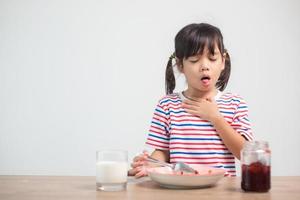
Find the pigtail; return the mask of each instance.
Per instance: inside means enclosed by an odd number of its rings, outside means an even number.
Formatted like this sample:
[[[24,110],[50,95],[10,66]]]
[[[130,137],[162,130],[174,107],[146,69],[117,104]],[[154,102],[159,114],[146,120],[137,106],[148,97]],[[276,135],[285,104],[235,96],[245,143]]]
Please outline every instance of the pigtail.
[[[166,69],[165,76],[165,84],[166,94],[172,94],[174,89],[175,89],[176,84],[175,79],[174,73],[173,69],[172,60],[175,59],[175,53],[173,53],[169,58]]]
[[[230,75],[231,69],[231,64],[230,57],[226,49],[225,51],[225,67],[223,71],[222,71],[218,80],[216,84],[216,86],[220,91],[224,91],[228,83]]]

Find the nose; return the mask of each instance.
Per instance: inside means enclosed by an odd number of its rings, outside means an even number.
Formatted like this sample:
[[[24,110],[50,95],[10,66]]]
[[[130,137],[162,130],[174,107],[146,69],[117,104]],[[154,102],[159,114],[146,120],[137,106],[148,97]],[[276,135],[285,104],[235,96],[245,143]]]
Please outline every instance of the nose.
[[[200,71],[209,71],[209,68],[204,65],[201,65],[200,67]]]

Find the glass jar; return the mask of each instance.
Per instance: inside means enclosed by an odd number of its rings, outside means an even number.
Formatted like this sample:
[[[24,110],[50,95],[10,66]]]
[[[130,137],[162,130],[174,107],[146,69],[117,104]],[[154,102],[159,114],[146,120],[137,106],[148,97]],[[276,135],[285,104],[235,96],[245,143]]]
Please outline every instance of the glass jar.
[[[242,176],[241,187],[244,191],[265,192],[269,191],[271,184],[271,152],[269,148],[268,142],[264,141],[246,141],[241,152],[241,170]]]

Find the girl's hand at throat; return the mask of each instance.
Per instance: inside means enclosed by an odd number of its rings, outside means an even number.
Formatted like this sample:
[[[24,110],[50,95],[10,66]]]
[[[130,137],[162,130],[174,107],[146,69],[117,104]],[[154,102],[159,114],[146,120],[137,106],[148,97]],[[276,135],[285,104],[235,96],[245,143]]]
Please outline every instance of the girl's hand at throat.
[[[221,114],[219,111],[217,104],[214,100],[210,99],[199,99],[196,101],[187,99],[182,102],[182,107],[189,113],[197,116],[205,120],[207,120],[211,122],[211,123],[215,123],[213,122],[223,116]]]

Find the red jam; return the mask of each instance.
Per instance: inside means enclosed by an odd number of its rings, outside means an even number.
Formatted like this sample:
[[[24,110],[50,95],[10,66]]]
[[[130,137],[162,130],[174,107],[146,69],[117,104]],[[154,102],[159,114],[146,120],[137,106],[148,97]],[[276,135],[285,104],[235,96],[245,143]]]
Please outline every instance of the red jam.
[[[255,162],[248,165],[243,164],[242,167],[242,179],[241,186],[243,190],[247,191],[266,192],[270,189],[270,166],[264,165],[259,162]]]

